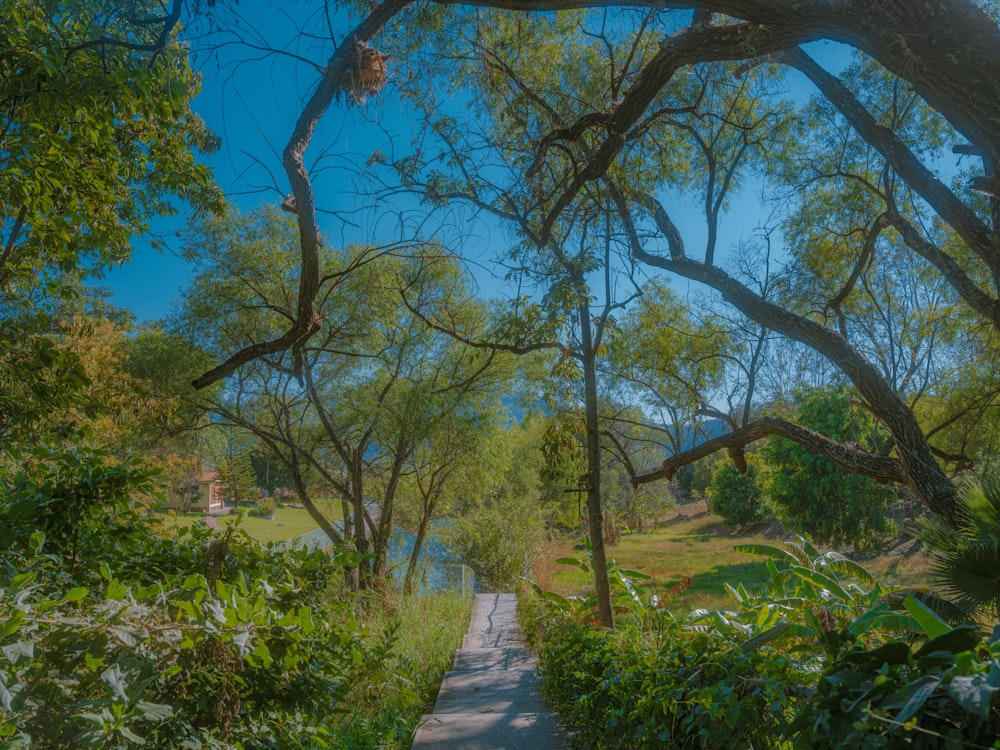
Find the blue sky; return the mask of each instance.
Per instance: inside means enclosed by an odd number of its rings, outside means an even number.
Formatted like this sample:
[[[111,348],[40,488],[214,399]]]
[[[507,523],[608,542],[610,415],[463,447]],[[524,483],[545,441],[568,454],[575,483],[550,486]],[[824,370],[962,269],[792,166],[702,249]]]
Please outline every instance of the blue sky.
[[[241,3],[242,23],[267,32],[269,42],[289,55],[266,55],[243,43],[228,43],[214,56],[196,53],[194,67],[202,73],[203,86],[193,108],[223,141],[219,151],[205,158],[230,203],[246,213],[266,203],[279,205],[288,186],[279,157],[297,118],[302,101],[318,79],[317,70],[292,56],[325,62],[331,49],[316,49],[295,28],[304,19],[288,17],[291,10],[301,12],[304,4],[283,8],[258,0]],[[320,125],[306,158],[313,175],[319,208],[349,217],[348,223],[328,213],[320,216],[321,228],[334,242],[371,241],[388,234],[385,227],[376,227],[354,191],[349,166],[366,160],[376,148],[388,152],[392,138],[412,139],[416,120],[395,96],[389,95],[360,106],[333,105]],[[181,237],[188,216],[183,209],[177,217],[157,221],[152,230],[163,239],[171,251],[159,253],[141,241],[136,243],[131,261],[106,272],[95,284],[110,289],[112,303],[130,309],[141,322],[167,316],[183,288],[194,279],[194,267],[180,257]],[[382,122],[393,122],[395,132],[388,133]],[[255,44],[252,32],[243,37]],[[222,35],[222,42],[234,41]]]
[[[318,77],[317,71],[300,59],[325,61],[330,49],[316,49],[317,42],[304,40],[296,28],[301,20],[288,15],[304,6],[297,3],[283,8],[257,0],[251,0],[240,5],[240,11],[251,26],[267,30],[269,42],[292,54],[285,56],[264,55],[243,44],[226,45],[215,57],[196,57],[195,67],[202,71],[204,89],[194,104],[196,110],[222,139],[221,149],[207,159],[230,202],[247,212],[265,203],[279,204],[287,185],[279,156],[298,115],[300,104]],[[332,241],[342,243],[357,241],[381,242],[399,239],[398,219],[393,212],[374,213],[354,189],[354,165],[361,164],[377,149],[391,154],[393,141],[408,146],[417,133],[417,117],[394,95],[391,83],[382,96],[360,107],[335,104],[325,116],[306,157],[314,176],[318,207],[341,214],[321,216],[322,228]],[[184,213],[174,219],[158,222],[154,228],[172,251],[158,253],[142,242],[137,243],[131,262],[108,271],[96,284],[112,290],[112,303],[130,309],[140,321],[165,317],[195,273],[191,265],[178,256],[182,245],[178,233],[187,223]],[[720,246],[732,245],[753,231],[762,208],[751,194],[736,202],[724,224]],[[483,252],[506,240],[501,231],[479,222],[468,234],[471,253]],[[828,44],[810,50],[828,61],[845,58],[842,50]],[[690,241],[697,242],[705,235],[702,221],[691,221],[683,228]],[[697,218],[696,206],[678,212]]]

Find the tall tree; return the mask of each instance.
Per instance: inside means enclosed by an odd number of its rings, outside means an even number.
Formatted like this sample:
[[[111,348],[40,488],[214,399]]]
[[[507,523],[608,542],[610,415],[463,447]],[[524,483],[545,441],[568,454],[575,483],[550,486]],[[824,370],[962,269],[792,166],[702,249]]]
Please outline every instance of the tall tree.
[[[368,586],[386,574],[396,495],[421,436],[493,377],[493,356],[462,345],[432,329],[399,302],[404,289],[411,304],[444,306],[456,320],[475,320],[479,313],[468,300],[463,278],[454,264],[431,249],[401,249],[396,255],[364,248],[324,252],[325,292],[321,309],[327,324],[322,334],[306,343],[301,349],[255,360],[236,372],[211,407],[225,420],[259,439],[286,466],[299,499],[334,542],[349,541],[362,555],[359,584]],[[295,239],[295,225],[275,208],[242,218],[232,217],[202,226],[194,236],[204,270],[186,296],[181,328],[200,346],[213,353],[249,341],[265,339],[294,316],[298,267],[285,250]],[[330,490],[341,499],[344,524],[339,530],[314,501],[317,489]]]

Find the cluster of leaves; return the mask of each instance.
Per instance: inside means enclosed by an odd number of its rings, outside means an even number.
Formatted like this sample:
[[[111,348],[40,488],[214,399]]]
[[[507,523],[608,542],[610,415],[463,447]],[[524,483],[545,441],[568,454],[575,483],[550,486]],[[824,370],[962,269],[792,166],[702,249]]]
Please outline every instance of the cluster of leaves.
[[[771,582],[759,592],[749,593],[740,585],[729,587],[739,607],[733,611],[692,611],[683,621],[651,602],[632,607],[643,616],[628,618],[615,633],[590,628],[563,605],[547,617],[536,614],[530,632],[542,632],[543,690],[587,746],[598,748],[711,747],[731,745],[776,748],[799,747],[928,747],[991,746],[1000,725],[1000,630],[984,643],[983,634],[971,625],[950,626],[937,611],[947,611],[943,601],[884,588],[864,568],[836,553],[821,553],[802,539],[784,549],[750,544],[743,551],[767,556]]]
[[[747,473],[740,473],[732,462],[725,461],[718,464],[713,474],[711,483],[707,489],[710,509],[728,523],[743,526],[763,520],[767,514],[766,507],[762,501],[762,490],[758,467],[749,463]]]
[[[157,747],[321,747],[327,716],[341,709],[340,703],[355,681],[378,680],[389,649],[326,594],[331,578],[343,569],[320,553],[286,552],[281,555],[239,555],[240,547],[226,538],[210,544],[203,561],[209,573],[163,575],[151,584],[125,583],[104,564],[90,587],[70,585],[58,556],[44,554],[45,538],[37,533],[23,557],[9,559],[0,600],[0,648],[6,660],[0,671],[0,735],[9,746],[117,748],[142,744]],[[192,559],[179,555],[176,563],[191,568]],[[150,550],[150,557],[163,559],[163,548]],[[225,557],[241,556],[239,563],[221,564]]]
[[[808,706],[795,722],[803,741],[813,748],[907,746],[924,748],[995,747],[1000,728],[1000,625],[987,640],[974,625],[951,627],[928,609],[920,617],[927,633],[932,636],[916,649],[904,640],[893,640],[874,650],[852,649],[826,669]]]
[[[833,544],[849,542],[862,546],[870,545],[891,528],[885,511],[895,496],[894,488],[839,467],[805,447],[782,438],[769,440],[761,452],[767,465],[766,496],[782,519],[797,531],[808,533],[816,542]],[[838,441],[861,444],[876,452],[887,438],[886,433],[878,428],[871,416],[851,403],[852,392],[844,387],[825,387],[803,391],[798,396],[798,422]]]
[[[786,734],[802,692],[805,675],[796,675],[792,660],[757,651],[745,653],[715,635],[687,630],[668,620],[657,631],[658,645],[648,633],[629,626],[611,634],[565,618],[547,629],[541,661],[544,694],[555,703],[563,719],[573,727],[584,746],[596,748],[716,747],[728,743],[736,746],[781,747],[774,739]]]

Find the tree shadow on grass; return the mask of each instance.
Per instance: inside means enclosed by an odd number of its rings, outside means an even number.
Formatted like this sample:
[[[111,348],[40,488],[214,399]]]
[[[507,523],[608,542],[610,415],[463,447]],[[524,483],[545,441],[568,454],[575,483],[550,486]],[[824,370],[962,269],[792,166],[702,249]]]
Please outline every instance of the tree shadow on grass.
[[[728,583],[734,587],[741,584],[749,591],[757,590],[770,581],[765,562],[749,562],[716,566],[694,576],[694,583],[688,591],[694,592],[727,593],[723,584]]]

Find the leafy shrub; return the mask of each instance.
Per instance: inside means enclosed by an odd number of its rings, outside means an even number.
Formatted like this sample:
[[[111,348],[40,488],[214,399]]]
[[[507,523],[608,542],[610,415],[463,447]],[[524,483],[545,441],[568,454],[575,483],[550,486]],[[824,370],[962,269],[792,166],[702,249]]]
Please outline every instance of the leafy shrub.
[[[713,474],[711,484],[707,489],[710,509],[728,523],[743,526],[763,520],[767,515],[767,510],[762,501],[762,491],[760,486],[758,469],[754,464],[750,464],[745,474],[740,473],[732,462],[726,461],[718,464]]]
[[[717,455],[713,454],[681,467],[677,470],[676,479],[681,488],[694,495],[705,495],[707,488],[711,483],[713,474],[716,466],[721,460]]]
[[[735,611],[695,611],[682,621],[661,610],[646,606],[647,617],[632,618],[618,632],[598,631],[561,610],[540,616],[537,606],[522,608],[529,615],[530,631],[542,634],[543,690],[577,734],[581,745],[596,748],[725,747],[792,748],[995,747],[1000,727],[1000,625],[987,644],[973,626],[952,627],[917,597],[883,587],[867,570],[835,552],[820,553],[803,539],[782,548],[747,544],[743,551],[767,556],[771,583],[753,594],[738,584],[729,587],[737,602]]]
[[[41,555],[30,569],[12,576],[0,596],[0,646],[8,662],[0,677],[0,737],[19,738],[47,748],[106,748],[145,744],[157,747],[195,747],[207,743],[269,747],[288,746],[284,737],[322,733],[322,718],[336,710],[362,665],[373,670],[384,660],[385,644],[368,640],[365,628],[336,607],[319,618],[306,600],[299,600],[295,578],[268,580],[251,572],[230,584],[198,574],[164,580],[152,586],[130,586],[106,573],[100,590],[76,587],[54,592],[46,580],[58,560]]]
[[[836,544],[848,543],[863,547],[873,546],[880,537],[892,529],[887,514],[888,504],[897,497],[895,489],[841,468],[803,446],[783,438],[771,438],[760,452],[768,466],[766,488],[767,497],[786,526],[810,536],[816,542]],[[851,393],[845,388],[827,388],[805,390],[799,394],[798,422],[838,441],[858,443],[876,451],[886,436],[876,428],[873,417],[851,404]]]
[[[460,520],[451,528],[450,543],[461,560],[475,571],[479,584],[487,590],[508,591],[515,590],[521,577],[528,573],[531,561],[540,545],[544,532],[544,523],[534,502],[526,497],[489,506],[478,508]]]
[[[985,644],[981,632],[969,625],[952,628],[911,598],[907,605],[919,618],[930,637],[916,649],[904,640],[894,640],[874,649],[852,649],[829,666],[818,683],[816,694],[793,724],[801,734],[801,744],[816,748],[869,747],[901,747],[938,748],[997,747],[1000,724],[1000,625]]]
[[[791,747],[789,726],[804,692],[804,677],[790,658],[763,651],[742,652],[736,643],[705,633],[685,631],[667,618],[653,635],[630,627],[609,634],[563,618],[549,626],[540,659],[544,694],[553,701],[564,720],[575,729],[580,746],[598,749],[620,749],[722,747]]]

